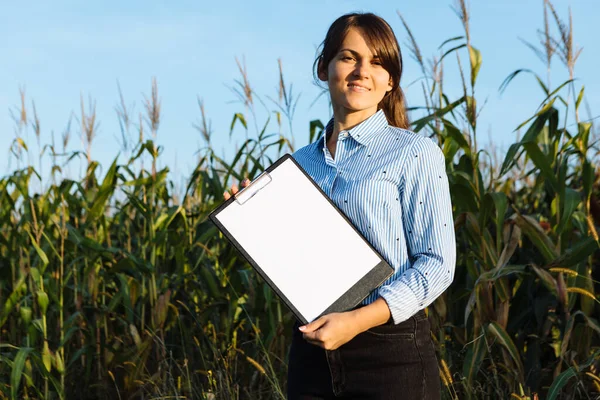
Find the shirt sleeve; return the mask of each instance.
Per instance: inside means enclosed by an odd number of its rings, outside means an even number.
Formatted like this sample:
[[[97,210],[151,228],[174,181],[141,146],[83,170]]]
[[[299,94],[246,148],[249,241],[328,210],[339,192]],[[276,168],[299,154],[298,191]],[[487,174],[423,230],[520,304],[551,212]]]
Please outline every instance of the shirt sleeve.
[[[399,188],[400,192],[404,233],[410,265],[403,274],[390,283],[380,288],[379,294],[387,303],[395,324],[405,321],[418,311],[426,307],[445,291],[452,281],[454,276],[456,252],[454,228],[448,180],[446,172],[444,155],[436,143],[429,139],[420,138],[413,145],[404,166],[403,172],[404,178]]]

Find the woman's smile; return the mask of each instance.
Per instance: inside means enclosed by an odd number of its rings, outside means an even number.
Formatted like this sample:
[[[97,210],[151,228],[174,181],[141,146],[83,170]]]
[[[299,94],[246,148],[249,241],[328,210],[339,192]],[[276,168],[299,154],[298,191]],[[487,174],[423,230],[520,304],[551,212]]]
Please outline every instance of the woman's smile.
[[[356,83],[351,83],[347,85],[353,92],[360,92],[358,93],[367,92],[371,90],[369,88]]]

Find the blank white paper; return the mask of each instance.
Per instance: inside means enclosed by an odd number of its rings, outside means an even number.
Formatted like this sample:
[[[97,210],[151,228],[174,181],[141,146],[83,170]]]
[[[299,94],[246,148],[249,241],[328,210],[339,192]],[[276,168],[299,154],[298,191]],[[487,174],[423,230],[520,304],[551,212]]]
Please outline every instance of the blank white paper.
[[[292,161],[288,159],[283,162],[270,173],[272,181],[242,205],[233,202],[215,216],[301,314],[310,322],[315,319],[380,262],[380,258]]]

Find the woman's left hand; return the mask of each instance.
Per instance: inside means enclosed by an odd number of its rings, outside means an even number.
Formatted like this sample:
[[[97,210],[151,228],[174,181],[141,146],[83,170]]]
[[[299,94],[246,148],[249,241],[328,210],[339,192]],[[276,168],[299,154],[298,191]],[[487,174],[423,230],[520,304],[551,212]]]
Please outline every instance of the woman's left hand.
[[[350,312],[345,312],[341,313],[333,313],[325,315],[310,323],[299,328],[305,340],[312,344],[327,350],[335,350],[355,337],[360,331],[358,330],[354,315]]]

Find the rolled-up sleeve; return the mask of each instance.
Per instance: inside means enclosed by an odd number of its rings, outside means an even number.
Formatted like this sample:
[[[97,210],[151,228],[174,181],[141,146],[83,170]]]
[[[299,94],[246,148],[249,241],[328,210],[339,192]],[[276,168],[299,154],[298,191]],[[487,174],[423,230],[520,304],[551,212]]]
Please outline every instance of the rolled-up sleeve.
[[[446,172],[444,155],[436,143],[427,138],[418,138],[413,145],[409,156],[404,163],[402,183],[399,188],[401,199],[403,226],[410,266],[396,279],[387,285],[380,288],[379,295],[388,303],[394,323],[398,324],[429,305],[448,288],[454,277],[456,254],[455,237],[448,180]]]

